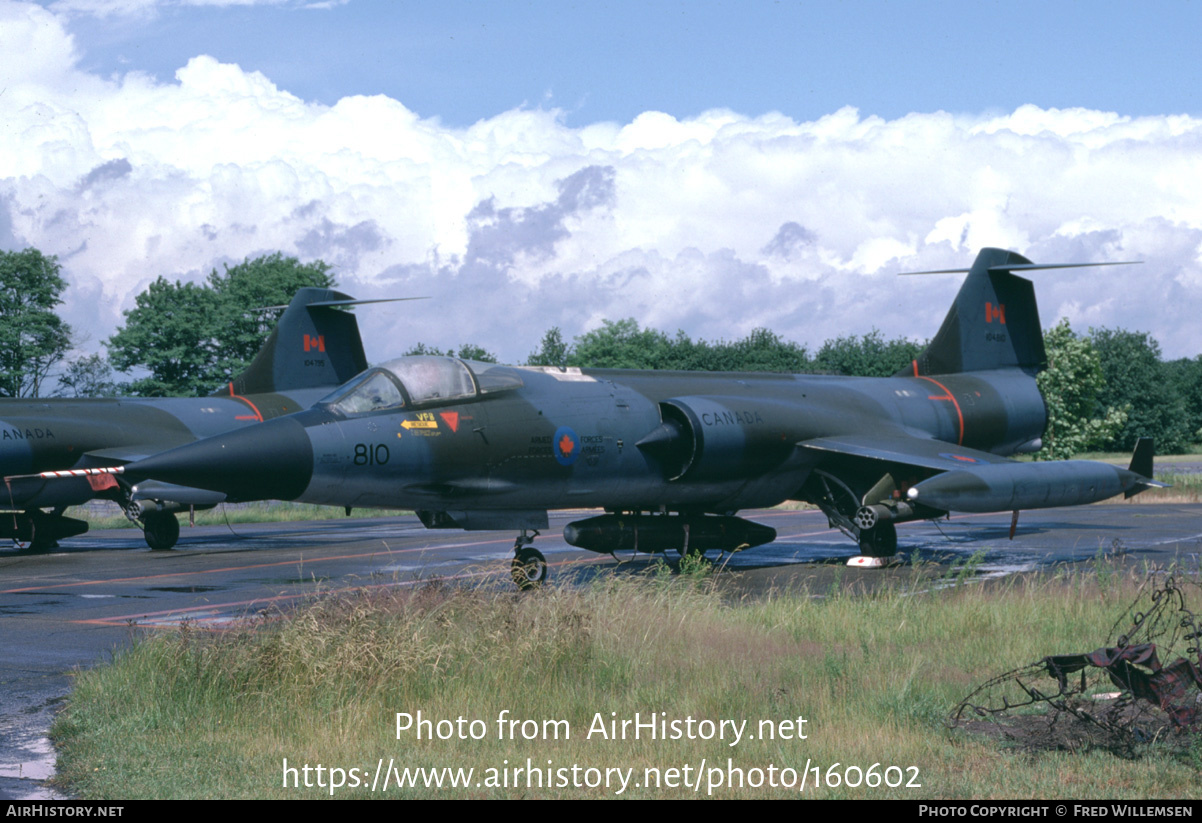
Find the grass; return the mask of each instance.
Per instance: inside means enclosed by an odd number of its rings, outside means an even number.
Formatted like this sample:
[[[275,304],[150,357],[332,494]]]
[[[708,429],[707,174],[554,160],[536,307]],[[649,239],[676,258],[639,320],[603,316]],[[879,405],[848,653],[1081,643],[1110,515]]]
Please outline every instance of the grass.
[[[1202,458],[1202,446],[1195,443],[1188,452],[1177,454],[1156,454],[1154,460],[1157,465],[1187,462],[1199,462]],[[1092,460],[1127,465],[1131,459],[1131,452],[1088,452],[1077,455],[1072,459],[1085,460]]]
[[[1132,504],[1178,503],[1195,503],[1202,502],[1202,473],[1175,473],[1157,471],[1156,479],[1169,484],[1169,488],[1150,488],[1131,498],[1117,497],[1105,502],[1126,502]]]
[[[139,641],[108,665],[82,673],[52,732],[60,753],[58,784],[68,792],[91,799],[328,797],[331,767],[345,784],[336,797],[614,797],[618,786],[604,786],[605,769],[632,769],[623,797],[791,797],[799,790],[747,785],[775,770],[778,781],[807,771],[806,796],[829,798],[1191,798],[1197,796],[1199,761],[1151,747],[1133,762],[1099,752],[1021,754],[946,728],[946,716],[975,686],[995,674],[1050,654],[1097,649],[1139,583],[1127,574],[1025,577],[983,587],[956,573],[945,588],[931,589],[920,575],[871,596],[835,591],[733,602],[714,588],[715,572],[697,565],[686,575],[604,576],[586,587],[549,587],[530,595],[429,584],[419,589],[380,589],[316,601],[304,608],[217,634],[185,628]],[[743,739],[610,739],[596,730],[634,717],[695,722],[746,721]],[[370,782],[380,763],[400,769],[450,767],[474,770],[469,786],[372,792],[352,780]],[[875,766],[876,776],[905,777],[900,786],[848,787]],[[315,785],[318,763],[325,769],[325,786],[304,787],[303,765]],[[541,788],[524,772],[528,759],[541,773]],[[398,713],[409,716],[409,727],[398,733]],[[429,725],[416,735],[418,712]],[[700,778],[700,791],[679,783]],[[814,787],[815,766],[825,785]]]

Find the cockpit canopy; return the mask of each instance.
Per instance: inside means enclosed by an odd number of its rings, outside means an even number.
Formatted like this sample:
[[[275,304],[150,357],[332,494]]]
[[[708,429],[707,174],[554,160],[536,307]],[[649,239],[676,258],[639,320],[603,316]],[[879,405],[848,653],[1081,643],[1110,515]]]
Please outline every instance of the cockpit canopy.
[[[406,408],[416,408],[474,401],[483,395],[517,388],[523,385],[520,375],[513,367],[475,361],[464,361],[453,357],[418,355],[395,359],[368,370],[337,389],[319,402],[332,410],[348,416]]]

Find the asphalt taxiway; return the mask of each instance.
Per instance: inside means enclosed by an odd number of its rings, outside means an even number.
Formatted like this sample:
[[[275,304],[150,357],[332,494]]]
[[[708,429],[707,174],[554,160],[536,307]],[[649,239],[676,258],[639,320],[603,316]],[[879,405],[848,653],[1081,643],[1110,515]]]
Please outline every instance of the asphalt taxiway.
[[[0,549],[0,798],[50,797],[40,782],[52,772],[53,753],[45,737],[55,711],[69,691],[71,670],[100,663],[140,633],[172,629],[185,621],[215,628],[262,612],[288,608],[315,596],[369,586],[410,587],[437,577],[507,586],[514,534],[505,532],[428,531],[413,517],[184,528],[176,551],[149,552],[137,530],[99,531],[63,542],[63,548],[45,554]],[[958,516],[948,521],[905,524],[898,528],[903,559],[918,554],[931,569],[951,567],[973,557],[978,575],[1002,575],[1066,564],[1086,564],[1101,555],[1123,557],[1130,562],[1164,565],[1176,562],[1196,571],[1202,551],[1202,504],[1101,504],[1022,513],[1014,540],[1009,540],[1009,514]],[[871,586],[907,572],[905,564],[881,571],[844,568],[844,562],[858,552],[819,512],[777,510],[740,513],[777,529],[777,542],[725,558],[730,588],[743,594],[802,587],[824,592],[830,584]],[[561,538],[563,524],[586,515],[578,512],[554,514],[550,529],[534,543],[547,556],[553,578],[583,579],[605,570],[620,574],[638,572],[657,560],[645,556],[621,557],[622,563],[568,546]]]

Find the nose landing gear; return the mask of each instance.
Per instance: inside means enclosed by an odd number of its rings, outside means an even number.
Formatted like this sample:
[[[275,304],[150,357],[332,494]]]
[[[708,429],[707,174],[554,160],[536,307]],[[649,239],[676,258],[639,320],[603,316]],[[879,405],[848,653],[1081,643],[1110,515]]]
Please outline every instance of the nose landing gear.
[[[515,555],[511,565],[511,576],[518,588],[523,591],[539,587],[548,578],[548,566],[545,558],[542,553],[532,547],[533,540],[540,534],[537,529],[533,530],[533,534],[528,534],[528,529],[523,529],[515,541],[514,548]]]

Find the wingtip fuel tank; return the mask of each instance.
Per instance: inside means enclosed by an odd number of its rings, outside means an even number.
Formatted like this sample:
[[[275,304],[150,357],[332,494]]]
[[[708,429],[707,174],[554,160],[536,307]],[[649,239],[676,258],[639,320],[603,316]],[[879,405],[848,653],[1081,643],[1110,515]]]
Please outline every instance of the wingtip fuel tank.
[[[1121,494],[1130,497],[1150,487],[1165,485],[1152,479],[1151,444],[1150,438],[1141,438],[1132,460],[1132,467],[1127,469],[1097,461],[1010,462],[967,466],[939,474],[909,488],[906,495],[910,503],[947,511],[970,512],[990,512],[1081,505],[1102,501]]]

